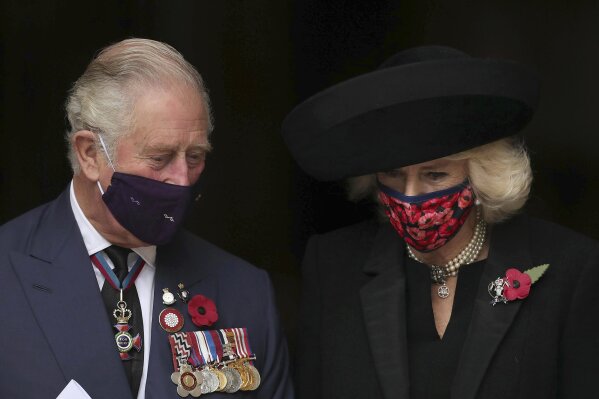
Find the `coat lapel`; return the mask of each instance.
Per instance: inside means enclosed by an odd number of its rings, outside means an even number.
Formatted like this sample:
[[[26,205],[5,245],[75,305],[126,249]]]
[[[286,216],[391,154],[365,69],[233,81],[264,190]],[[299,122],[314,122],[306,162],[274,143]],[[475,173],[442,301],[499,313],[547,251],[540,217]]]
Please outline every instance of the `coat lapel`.
[[[470,325],[454,380],[451,398],[474,399],[492,358],[519,311],[522,301],[516,301],[506,304],[490,305],[491,298],[488,292],[488,284],[500,276],[504,276],[507,269],[513,267],[521,270],[532,267],[528,241],[525,217],[521,217],[507,223],[498,225],[492,231],[490,252],[481,279],[477,294]]]
[[[170,346],[168,338],[169,334],[160,327],[159,320],[160,312],[167,307],[162,302],[163,288],[169,288],[171,292],[176,291],[179,283],[183,283],[192,295],[200,293],[218,302],[218,283],[208,272],[205,266],[211,263],[209,259],[198,259],[199,251],[193,254],[189,252],[190,245],[185,245],[186,239],[186,233],[180,233],[170,244],[159,248],[157,252],[155,281],[152,316],[152,341],[146,386],[146,399],[160,399],[176,395],[176,385],[172,383],[170,377],[174,369]],[[181,331],[195,331],[201,329],[192,323],[187,310],[187,306],[178,298],[176,304],[172,306],[177,309],[184,315],[185,321]]]
[[[370,254],[364,269],[365,273],[373,276],[369,282],[361,288],[362,307],[372,355],[384,398],[407,398],[409,394],[409,377],[407,356],[406,307],[405,303],[406,291],[404,270],[402,265],[404,249],[401,240],[389,225],[380,225]]]
[[[29,253],[11,252],[10,257],[13,268],[19,278],[31,308],[65,378],[65,384],[73,378],[93,397],[132,398],[114,340],[114,331],[103,304],[97,282],[79,230],[71,210],[69,193],[67,189],[58,199],[48,206],[29,244]]]

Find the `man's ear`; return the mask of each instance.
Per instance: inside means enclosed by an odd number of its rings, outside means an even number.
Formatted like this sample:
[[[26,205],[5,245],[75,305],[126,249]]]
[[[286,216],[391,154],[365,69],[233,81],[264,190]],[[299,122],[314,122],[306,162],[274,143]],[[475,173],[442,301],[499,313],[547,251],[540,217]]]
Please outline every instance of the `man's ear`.
[[[98,181],[100,174],[100,167],[103,162],[102,153],[98,151],[96,138],[94,132],[83,130],[75,133],[71,139],[71,144],[76,155],[80,166],[80,174],[84,176],[91,181]]]

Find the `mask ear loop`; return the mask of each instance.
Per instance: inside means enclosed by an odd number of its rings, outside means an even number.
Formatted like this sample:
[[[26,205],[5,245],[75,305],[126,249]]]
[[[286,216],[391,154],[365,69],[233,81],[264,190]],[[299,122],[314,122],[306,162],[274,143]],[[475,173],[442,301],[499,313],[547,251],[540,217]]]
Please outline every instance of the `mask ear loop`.
[[[102,147],[105,153],[109,163],[114,172],[116,170],[112,162],[108,153],[107,148],[103,140],[101,135],[97,134]]]
[[[98,138],[103,149],[105,153],[110,166],[114,170],[112,171],[116,171],[114,166],[112,162],[108,153],[107,148],[100,134],[97,134]],[[97,181],[97,184],[102,195],[104,195],[104,191],[101,186],[99,181]]]

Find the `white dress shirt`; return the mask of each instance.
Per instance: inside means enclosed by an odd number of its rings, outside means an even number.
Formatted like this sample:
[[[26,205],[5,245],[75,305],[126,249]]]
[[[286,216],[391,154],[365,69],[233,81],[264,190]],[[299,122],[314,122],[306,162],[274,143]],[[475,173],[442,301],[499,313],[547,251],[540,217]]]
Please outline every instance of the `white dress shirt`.
[[[142,313],[143,325],[143,335],[144,359],[142,376],[137,399],[145,399],[145,389],[150,351],[151,335],[152,311],[155,269],[156,246],[133,248],[131,249],[147,262],[135,281],[135,285],[138,293]],[[88,253],[90,256],[112,245],[112,244],[99,234],[86,217],[80,207],[75,196],[73,182],[71,182],[70,189],[70,201],[73,213],[82,236]],[[90,259],[90,265],[94,270],[98,283],[100,291],[105,279],[99,270],[92,264]],[[134,258],[130,257],[128,263],[129,271],[134,263]],[[112,262],[106,257],[107,263],[113,268]]]

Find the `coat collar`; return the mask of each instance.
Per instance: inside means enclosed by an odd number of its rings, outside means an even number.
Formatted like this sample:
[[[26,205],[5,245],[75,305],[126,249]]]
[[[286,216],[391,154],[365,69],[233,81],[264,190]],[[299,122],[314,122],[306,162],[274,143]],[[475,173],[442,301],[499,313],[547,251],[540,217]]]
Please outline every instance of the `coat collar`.
[[[513,267],[523,270],[533,266],[530,251],[528,231],[528,218],[521,216],[508,222],[494,226],[492,230],[490,239],[491,244],[488,256],[478,289],[471,320],[454,380],[452,392],[452,398],[469,399],[475,398],[479,387],[485,375],[487,369],[503,338],[512,324],[521,306],[522,301],[511,302],[505,305],[490,306],[491,298],[488,292],[488,284],[500,276],[504,276],[507,269]]]
[[[379,226],[369,257],[363,269],[366,274],[373,275],[372,279],[362,287],[360,294],[365,322],[375,366],[382,390],[385,399],[409,396],[409,385],[406,319],[406,307],[405,298],[406,294],[405,275],[402,265],[404,254],[404,248],[401,240],[389,224]]]
[[[14,271],[19,278],[29,304],[65,378],[65,385],[71,379],[75,380],[93,397],[131,398],[129,386],[113,339],[114,333],[102,300],[96,279],[80,233],[71,210],[68,189],[61,196],[47,206],[28,244],[28,249],[25,253],[13,251],[9,255]]]
[[[93,397],[109,397],[117,399],[131,399],[130,389],[113,338],[115,333],[108,318],[93,269],[70,205],[69,193],[67,189],[56,200],[49,204],[28,244],[26,253],[12,252],[10,257],[13,268],[20,280],[32,310],[35,315],[65,378],[65,385],[72,377]],[[199,246],[198,242],[189,243],[190,235],[182,230],[168,245],[157,248],[156,269],[153,299],[151,337],[151,346],[146,388],[147,399],[170,397],[177,388],[169,379],[173,369],[167,333],[159,326],[159,314],[165,307],[162,303],[162,289],[167,287],[176,291],[178,283],[183,282],[192,294],[201,293],[218,302],[218,280],[207,266],[213,262],[207,251],[191,250]],[[185,306],[180,304],[178,308],[185,316],[184,331],[193,331],[199,329],[191,322]]]
[[[406,321],[406,283],[403,265],[405,252],[403,242],[389,224],[385,223],[379,226],[370,254],[363,268],[364,272],[373,277],[361,288],[361,294],[363,313],[375,366],[384,398],[409,397],[409,378]],[[525,217],[518,217],[511,221],[495,226],[492,231],[490,252],[479,285],[471,322],[464,345],[452,388],[452,397],[463,399],[474,399],[492,358],[504,336],[509,329],[520,307],[520,302],[512,302],[505,306],[491,306],[487,289],[488,283],[505,274],[506,269],[511,267],[522,268],[530,267],[531,263]]]
[[[169,334],[160,327],[159,320],[160,312],[167,307],[162,303],[163,288],[168,288],[172,291],[177,291],[179,283],[183,283],[192,295],[201,294],[219,303],[218,281],[208,266],[213,264],[213,260],[204,249],[200,241],[189,242],[191,236],[182,230],[170,243],[157,249],[156,269],[152,316],[152,347],[150,355],[146,385],[146,399],[155,399],[173,396],[176,391],[176,385],[172,383],[170,377],[174,370],[172,355],[168,338]],[[179,299],[173,307],[177,309],[183,314],[184,320],[182,332],[199,330],[201,328],[193,324],[187,310],[187,305]],[[217,323],[210,328],[220,328]]]

